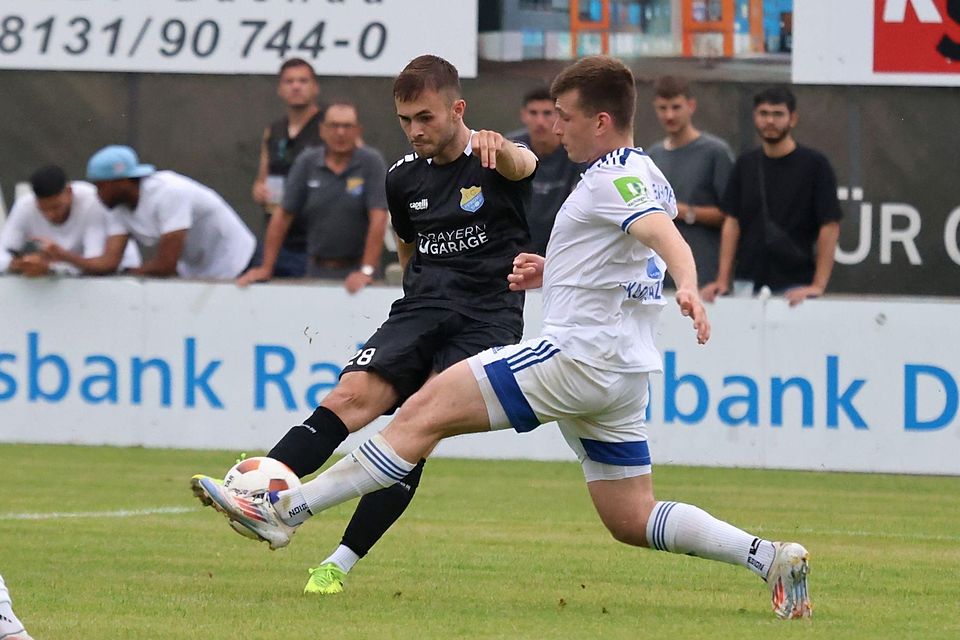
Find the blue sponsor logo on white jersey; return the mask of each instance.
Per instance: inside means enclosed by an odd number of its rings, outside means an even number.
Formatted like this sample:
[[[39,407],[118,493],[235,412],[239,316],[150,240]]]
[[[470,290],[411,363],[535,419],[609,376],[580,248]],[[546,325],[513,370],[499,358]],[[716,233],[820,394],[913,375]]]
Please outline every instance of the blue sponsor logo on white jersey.
[[[657,263],[655,258],[650,258],[647,262],[646,272],[648,277],[654,280],[658,280],[662,279],[662,272]]]

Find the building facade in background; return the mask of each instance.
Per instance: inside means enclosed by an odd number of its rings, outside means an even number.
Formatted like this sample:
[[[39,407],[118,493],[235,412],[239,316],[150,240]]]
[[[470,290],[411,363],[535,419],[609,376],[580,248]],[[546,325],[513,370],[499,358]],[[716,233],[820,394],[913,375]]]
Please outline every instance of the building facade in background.
[[[547,59],[562,60],[603,53],[623,58],[650,57],[726,57],[786,53],[791,50],[793,0],[479,0],[479,56],[485,59],[506,61]]]

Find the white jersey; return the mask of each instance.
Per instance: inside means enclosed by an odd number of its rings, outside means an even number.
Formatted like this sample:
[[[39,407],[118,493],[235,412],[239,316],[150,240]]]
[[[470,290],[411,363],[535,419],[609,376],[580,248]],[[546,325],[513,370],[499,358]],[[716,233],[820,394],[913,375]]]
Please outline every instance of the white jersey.
[[[673,219],[677,213],[675,196],[667,180],[640,148],[620,148],[596,160],[585,172],[580,182],[559,210],[548,245],[543,284],[544,304],[544,336],[550,338],[568,357],[600,369],[628,372],[660,371],[663,361],[654,343],[655,325],[663,304],[663,282],[665,263],[655,252],[627,233],[631,224],[647,215],[665,213]]]
[[[171,171],[160,171],[141,179],[139,201],[133,212],[124,204],[109,211],[108,230],[110,235],[133,235],[142,246],[154,247],[162,235],[181,230],[188,230],[182,253],[177,264],[177,274],[183,277],[221,279],[232,279],[238,276],[249,264],[255,248],[255,237],[225,200],[213,190],[190,178]]]
[[[18,198],[11,209],[9,217],[0,234],[0,272],[7,271],[14,253],[20,253],[30,241],[36,238],[51,240],[66,250],[86,258],[97,257],[103,255],[107,234],[107,210],[100,201],[94,186],[85,182],[75,181],[70,183],[72,194],[72,202],[69,216],[61,225],[54,225],[47,220],[38,207],[33,192]],[[120,268],[139,267],[140,256],[135,245],[129,244]],[[56,262],[50,266],[55,273],[79,274],[79,269],[68,263]]]

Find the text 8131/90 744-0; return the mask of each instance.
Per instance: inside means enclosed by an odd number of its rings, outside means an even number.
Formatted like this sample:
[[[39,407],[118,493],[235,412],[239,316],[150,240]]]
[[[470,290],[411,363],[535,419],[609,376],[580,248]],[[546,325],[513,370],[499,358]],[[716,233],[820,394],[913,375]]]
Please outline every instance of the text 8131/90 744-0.
[[[321,75],[396,75],[398,62],[429,50],[465,59],[475,75],[475,8],[476,0],[459,0],[455,3],[435,3],[428,0],[287,0],[137,0],[49,0],[27,3],[17,0],[0,0],[0,68],[182,73],[273,74],[280,61],[296,56],[309,60]],[[396,34],[419,32],[418,17],[428,10],[446,28],[405,39]]]
[[[328,49],[353,47],[361,58],[371,60],[378,58],[383,52],[387,41],[387,28],[382,22],[370,22],[352,39],[349,34],[333,33],[333,27],[323,19],[307,28],[293,21],[241,20],[236,23],[207,18],[194,23],[178,18],[155,18],[149,15],[138,22],[121,16],[101,23],[82,15],[70,17],[49,16],[44,20],[31,24],[22,15],[10,14],[0,19],[0,53],[13,54],[28,46],[38,55],[48,55],[58,48],[70,56],[96,55],[136,57],[143,47],[162,57],[192,56],[196,58],[207,58],[214,55],[225,43],[224,32],[231,32],[230,45],[235,45],[237,34],[242,41],[238,57],[245,59],[263,52],[281,59],[292,56],[316,59]]]

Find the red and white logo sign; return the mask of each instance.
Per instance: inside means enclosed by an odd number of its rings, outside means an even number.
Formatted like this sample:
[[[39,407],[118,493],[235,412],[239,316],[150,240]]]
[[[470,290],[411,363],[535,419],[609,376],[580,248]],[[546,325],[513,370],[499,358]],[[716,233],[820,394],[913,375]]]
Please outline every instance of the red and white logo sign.
[[[949,73],[960,74],[960,0],[875,0],[874,23],[874,50],[873,71],[878,72],[921,73]]]

